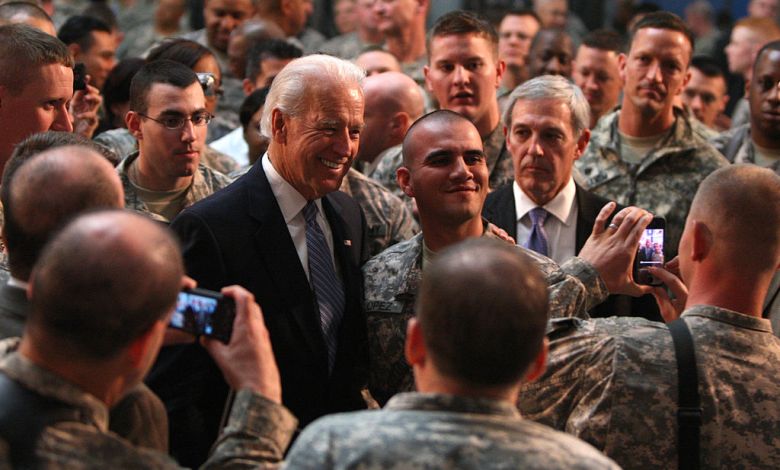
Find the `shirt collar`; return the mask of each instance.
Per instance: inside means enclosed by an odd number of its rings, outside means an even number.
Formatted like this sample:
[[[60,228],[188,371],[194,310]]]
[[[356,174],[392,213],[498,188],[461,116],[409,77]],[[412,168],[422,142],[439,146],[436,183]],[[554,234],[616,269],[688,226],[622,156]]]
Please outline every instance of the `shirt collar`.
[[[568,182],[563,188],[555,197],[542,207],[559,220],[563,224],[567,226],[572,222],[568,220],[574,204],[576,193],[576,187],[573,178],[570,177]],[[513,189],[517,221],[520,221],[524,216],[538,205],[525,194],[516,181],[513,184]]]
[[[491,415],[520,418],[520,414],[516,407],[509,403],[489,398],[476,398],[442,394],[410,392],[412,393],[400,393],[391,398],[386,405],[386,410],[443,411]]]
[[[293,219],[299,215],[308,202],[295,188],[280,175],[274,167],[267,151],[262,158],[262,166],[284,218],[286,224],[290,224]],[[321,214],[322,214],[321,198],[315,201]]]

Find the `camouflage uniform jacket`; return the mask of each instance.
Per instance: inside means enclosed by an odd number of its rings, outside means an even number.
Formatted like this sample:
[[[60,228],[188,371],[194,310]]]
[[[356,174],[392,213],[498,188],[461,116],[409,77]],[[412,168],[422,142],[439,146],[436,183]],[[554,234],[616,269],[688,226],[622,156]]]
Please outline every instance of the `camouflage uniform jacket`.
[[[19,354],[8,350],[11,339],[0,343],[0,372],[36,393],[59,401],[79,411],[80,421],[61,421],[47,426],[39,438],[35,454],[40,461],[37,467],[43,469],[146,468],[150,469],[181,468],[170,456],[161,452],[134,446],[108,430],[109,413],[104,403],[56,375],[34,364]],[[227,426],[216,443],[209,459],[201,468],[257,468],[262,464],[272,468],[280,461],[297,425],[297,420],[283,407],[247,390],[242,390],[237,393]]]
[[[528,418],[570,433],[595,446],[627,469],[667,469],[677,467],[677,366],[671,336],[666,325],[637,318],[615,317],[583,321],[577,319],[553,320],[548,331],[550,342],[547,371],[539,381],[523,385],[518,404],[521,412]],[[693,336],[702,408],[701,449],[701,468],[780,468],[780,367],[780,340],[772,334],[769,320],[745,315],[713,306],[699,305],[687,309],[682,316]]]
[[[320,52],[338,57],[347,60],[354,61],[369,44],[364,43],[360,38],[356,32],[352,32],[345,34],[339,35],[332,38],[323,43],[320,48]]]
[[[676,118],[668,135],[638,164],[625,163],[620,156],[620,142],[618,130],[619,109],[602,117],[593,131],[590,142],[583,155],[575,163],[582,179],[578,181],[587,189],[598,195],[626,206],[636,205],[666,219],[667,260],[677,255],[677,248],[691,203],[701,181],[712,171],[728,165],[727,161],[710,145],[693,131],[691,125],[679,109],[675,108]]]
[[[395,195],[403,199],[408,197],[403,192],[398,184],[396,176],[396,170],[403,165],[402,144],[391,147],[385,150],[376,157],[380,159],[379,163],[372,173],[365,175],[377,181],[390,191]]]
[[[487,136],[483,140],[483,145],[489,173],[489,187],[491,191],[504,185],[514,181],[514,174],[512,157],[506,148],[506,142],[502,125],[500,121],[496,128]]]
[[[709,141],[711,144],[726,157],[726,159],[733,163],[740,164],[748,163],[755,164],[756,152],[750,131],[750,123],[745,125],[725,131]],[[780,174],[780,161],[776,161],[769,168]]]
[[[286,465],[296,469],[350,468],[381,469],[406,468],[465,468],[480,469],[503,468],[532,469],[616,469],[616,465],[592,447],[573,437],[521,418],[517,410],[508,403],[492,400],[437,394],[406,393],[395,396],[383,410],[338,414],[322,418],[305,429],[289,453]]]
[[[231,183],[230,178],[201,164],[198,169],[194,174],[193,181],[186,194],[182,210],[200,200],[225,187]],[[123,186],[125,197],[125,208],[133,210],[147,215],[155,220],[168,223],[170,221],[158,214],[151,212],[146,205],[139,197],[129,179],[128,172],[132,163],[139,156],[137,151],[124,159],[117,168],[118,173]]]
[[[422,233],[411,239],[393,246],[368,261],[363,267],[364,281],[364,308],[367,320],[369,348],[369,390],[378,403],[383,404],[396,393],[414,390],[413,375],[404,358],[404,346],[407,320],[413,316],[416,298],[422,274],[423,240]],[[517,247],[536,262],[550,286],[550,309],[552,317],[587,316],[587,310],[603,301],[608,294],[605,285],[592,266],[576,256],[560,267],[552,260],[522,247]],[[487,227],[483,236],[496,237]]]
[[[403,201],[381,185],[351,167],[340,187],[340,191],[352,196],[361,208],[366,219],[367,235],[369,242],[370,257],[378,254],[394,244],[409,239],[419,232],[419,228],[412,214]]]

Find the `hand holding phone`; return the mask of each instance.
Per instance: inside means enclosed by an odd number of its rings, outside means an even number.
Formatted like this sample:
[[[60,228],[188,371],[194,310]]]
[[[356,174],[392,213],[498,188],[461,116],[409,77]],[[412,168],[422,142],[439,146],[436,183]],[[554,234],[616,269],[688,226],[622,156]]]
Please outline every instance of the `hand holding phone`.
[[[652,221],[645,229],[640,239],[635,259],[633,276],[636,283],[644,285],[660,286],[664,283],[652,274],[647,268],[651,267],[662,268],[665,262],[665,252],[664,248],[665,240],[665,219],[662,217],[653,217]]]

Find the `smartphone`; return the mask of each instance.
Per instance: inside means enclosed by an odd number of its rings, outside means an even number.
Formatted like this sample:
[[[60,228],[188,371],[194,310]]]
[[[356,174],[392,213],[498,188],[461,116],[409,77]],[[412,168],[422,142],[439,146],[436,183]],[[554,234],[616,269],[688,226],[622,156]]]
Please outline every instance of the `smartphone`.
[[[73,70],[73,77],[74,75],[73,88],[74,92],[81,90],[86,90],[87,86],[86,77],[86,68],[84,63],[75,63]]]
[[[662,217],[654,217],[651,222],[644,231],[640,240],[634,264],[634,279],[637,284],[651,285],[655,286],[662,285],[662,282],[651,275],[645,268],[652,266],[655,267],[663,267],[665,262],[665,219]]]
[[[181,291],[178,296],[176,307],[170,322],[170,326],[187,332],[196,336],[205,335],[219,340],[226,344],[230,341],[233,323],[236,313],[235,304],[232,298],[225,296],[218,292],[195,288]]]

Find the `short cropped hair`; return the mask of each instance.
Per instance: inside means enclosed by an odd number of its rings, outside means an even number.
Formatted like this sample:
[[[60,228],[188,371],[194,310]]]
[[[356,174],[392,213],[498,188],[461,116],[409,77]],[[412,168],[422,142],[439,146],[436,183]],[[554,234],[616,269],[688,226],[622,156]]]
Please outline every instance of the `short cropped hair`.
[[[519,16],[517,17],[529,16],[535,19],[540,26],[542,23],[541,19],[537,13],[532,9],[521,8],[523,9],[511,9],[506,11],[502,14],[498,23],[500,23],[504,19],[511,16]]]
[[[58,39],[35,28],[22,24],[0,25],[0,86],[7,88],[13,94],[20,94],[27,83],[34,80],[38,73],[38,68],[52,64],[58,64],[72,68],[73,60],[70,53],[64,43]]]
[[[450,110],[440,109],[428,113],[422,116],[411,124],[405,135],[402,144],[403,165],[409,168],[413,155],[412,151],[415,140],[415,134],[418,128],[429,123],[440,123],[449,126],[453,125],[458,122],[467,122],[473,126],[472,122],[462,114]]]
[[[210,49],[194,41],[180,38],[174,38],[165,40],[150,51],[147,57],[147,62],[151,62],[159,60],[168,60],[180,63],[192,69],[205,56],[216,57]]]
[[[607,51],[611,51],[619,54],[625,52],[625,45],[621,36],[615,31],[604,29],[598,29],[587,34],[582,41],[582,45],[592,48]]]
[[[635,24],[630,32],[629,42],[628,40],[629,50],[632,45],[636,33],[641,29],[649,28],[670,30],[682,33],[688,39],[690,46],[692,55],[695,45],[695,39],[691,30],[680,17],[670,12],[664,11],[658,11],[647,14],[643,17]]]
[[[571,123],[573,134],[578,137],[588,126],[590,121],[590,107],[581,89],[563,77],[550,75],[543,75],[527,81],[516,88],[509,96],[503,116],[503,124],[510,129],[513,110],[517,101],[524,100],[530,101],[550,99],[563,102],[571,111]]]
[[[767,43],[762,46],[756,54],[756,58],[753,63],[753,75],[755,78],[756,68],[758,64],[759,60],[763,54],[769,51],[780,51],[780,40],[775,40]]]
[[[94,42],[92,35],[93,31],[112,33],[111,27],[103,21],[92,16],[78,15],[69,17],[66,21],[60,28],[57,36],[65,45],[76,44],[84,51],[90,50]]]
[[[30,314],[27,327],[32,334],[41,331],[64,346],[63,354],[72,354],[76,357],[98,360],[107,360],[115,357],[172,310],[180,287],[183,265],[178,245],[170,233],[141,215],[120,211],[94,213],[82,216],[66,226],[45,249],[36,265],[31,281],[34,290],[30,302]],[[116,225],[126,229],[129,223],[117,224],[130,219],[137,230],[142,230],[145,237],[139,242],[129,230],[111,230]]]
[[[267,96],[261,122],[261,132],[264,137],[271,138],[271,117],[273,110],[277,109],[289,116],[297,116],[306,111],[310,91],[322,85],[323,81],[329,84],[339,84],[343,86],[352,86],[360,88],[360,83],[366,74],[358,67],[350,62],[323,54],[312,54],[292,61],[276,76]]]
[[[473,34],[485,39],[490,43],[494,54],[494,58],[497,58],[498,52],[498,34],[494,26],[485,18],[475,13],[462,10],[457,10],[446,14],[439,18],[431,29],[426,39],[426,49],[430,60],[431,45],[433,38],[454,35],[460,35]]]
[[[442,250],[424,269],[416,310],[426,350],[439,373],[467,385],[486,386],[502,386],[513,385],[519,381],[542,349],[548,317],[549,306],[547,285],[541,273],[530,258],[517,247],[502,241],[481,237],[467,240]]]
[[[708,56],[694,56],[691,61],[690,67],[695,68],[701,72],[705,76],[711,78],[721,77],[725,79],[725,74],[719,63],[714,59]]]
[[[9,20],[18,15],[25,15],[25,16],[52,22],[51,17],[41,7],[34,3],[27,1],[12,1],[8,2],[0,3],[0,21],[5,20]]]
[[[245,77],[253,82],[260,73],[262,62],[270,58],[279,59],[296,59],[303,56],[303,50],[299,47],[283,39],[271,39],[253,44],[247,55],[246,68]]]
[[[242,128],[246,129],[255,113],[262,107],[264,106],[268,93],[270,87],[265,87],[263,88],[254,90],[251,94],[246,97],[239,110],[239,118]]]
[[[198,83],[198,77],[192,69],[183,64],[169,60],[158,60],[146,63],[136,74],[131,81],[129,97],[129,109],[138,113],[145,113],[148,108],[147,96],[153,85],[158,83],[171,85],[183,89],[187,88],[194,83]]]

